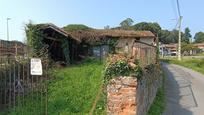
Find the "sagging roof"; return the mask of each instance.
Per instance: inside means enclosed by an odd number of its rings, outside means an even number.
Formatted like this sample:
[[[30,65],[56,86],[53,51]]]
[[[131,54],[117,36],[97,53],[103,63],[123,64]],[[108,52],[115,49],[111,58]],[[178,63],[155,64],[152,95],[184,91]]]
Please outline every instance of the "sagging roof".
[[[79,39],[72,36],[67,32],[62,29],[51,23],[47,23],[43,24],[38,24],[36,25],[40,27],[40,29],[46,30],[47,29],[51,29],[66,37],[69,38],[73,39],[79,42],[81,41]]]
[[[7,47],[7,45],[12,46],[18,45],[19,46],[25,46],[27,45],[19,41],[14,40],[10,41],[0,39],[0,47]]]
[[[107,29],[108,30],[102,29],[92,29],[88,30],[82,30],[70,32],[70,35],[75,38],[79,38],[80,40],[85,39],[100,39],[105,37],[118,38],[139,38],[137,37],[146,38],[155,38],[155,36],[152,32],[148,31],[142,31],[126,30],[117,30],[113,29],[115,30]]]
[[[65,29],[60,28],[55,25],[51,23],[47,23],[45,24],[36,24],[41,27],[40,28],[45,30],[46,29],[51,29],[65,36],[66,37],[76,40],[79,42],[83,41],[83,40],[87,42],[87,43],[92,42],[100,41],[101,39],[108,38],[139,38],[137,37],[144,38],[156,38],[154,34],[152,32],[148,31],[139,31],[129,30],[105,29],[90,29],[86,30],[68,31],[63,30]]]

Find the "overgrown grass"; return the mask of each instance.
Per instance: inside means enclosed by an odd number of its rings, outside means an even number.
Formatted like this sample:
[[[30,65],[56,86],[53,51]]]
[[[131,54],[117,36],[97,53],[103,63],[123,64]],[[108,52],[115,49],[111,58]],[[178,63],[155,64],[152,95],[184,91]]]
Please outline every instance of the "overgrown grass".
[[[196,55],[198,56],[204,56],[204,53],[200,53],[198,54]]]
[[[89,60],[79,65],[74,66],[65,68],[63,69],[57,69],[53,70],[53,77],[48,86],[48,115],[88,115],[91,109],[96,98],[96,96],[103,82],[102,72],[103,66],[103,64],[98,61]],[[25,98],[25,101],[29,103],[22,107],[20,106],[16,108],[11,110],[10,114],[17,115],[22,113],[28,115],[43,114],[44,110],[41,109],[46,107],[44,107],[40,106],[40,99],[37,99],[37,100],[33,102],[30,97],[29,98]],[[104,101],[106,97],[104,93],[101,93],[101,97],[97,103],[96,108],[93,112],[97,115],[105,113],[105,101]],[[33,107],[33,106],[36,106],[35,111]]]
[[[163,59],[165,60],[161,60],[169,63],[171,63],[179,65],[192,69],[201,73],[204,74],[204,59],[182,59],[182,61],[179,61],[175,59]]]
[[[162,74],[163,80],[162,85],[158,90],[155,98],[148,112],[148,115],[162,115],[163,111],[164,111],[166,102],[165,99],[165,90],[164,86],[165,82],[164,84],[165,80],[165,77],[164,70]]]
[[[106,109],[107,97],[107,93],[105,89],[103,89],[103,92],[101,92],[99,101],[97,102],[96,107],[93,114],[96,115],[106,115],[107,114]]]
[[[57,70],[54,73],[55,78],[56,78],[54,82],[49,85],[49,91],[48,95],[49,95],[48,105],[49,103],[48,114],[61,115],[65,115],[80,114],[78,115],[85,114],[89,114],[90,111],[99,89],[100,85],[103,83],[102,74],[101,74],[103,66],[98,62],[94,61],[90,61],[77,66],[75,66],[68,68]]]

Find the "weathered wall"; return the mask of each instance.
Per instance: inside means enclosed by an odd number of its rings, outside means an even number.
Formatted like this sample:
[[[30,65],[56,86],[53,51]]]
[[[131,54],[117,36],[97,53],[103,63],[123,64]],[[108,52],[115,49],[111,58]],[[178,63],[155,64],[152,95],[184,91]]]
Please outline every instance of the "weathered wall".
[[[123,76],[112,79],[107,87],[107,94],[108,92],[107,99],[107,111],[108,115],[146,115],[146,114],[156,95],[157,91],[157,89],[161,86],[162,78],[159,69],[155,68],[154,68],[150,70],[147,69],[143,74],[142,78],[140,80],[136,80],[138,79],[134,77],[125,77]]]
[[[151,45],[154,43],[154,38],[140,38],[140,41]]]

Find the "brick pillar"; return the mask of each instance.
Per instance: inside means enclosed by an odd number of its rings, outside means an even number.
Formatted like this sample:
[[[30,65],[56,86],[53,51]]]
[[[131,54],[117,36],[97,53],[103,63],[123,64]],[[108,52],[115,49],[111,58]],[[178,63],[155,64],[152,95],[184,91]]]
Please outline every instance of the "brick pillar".
[[[136,115],[137,111],[136,110],[136,95],[137,79],[134,77],[118,77],[113,79],[112,79],[107,87],[107,111],[108,115]]]

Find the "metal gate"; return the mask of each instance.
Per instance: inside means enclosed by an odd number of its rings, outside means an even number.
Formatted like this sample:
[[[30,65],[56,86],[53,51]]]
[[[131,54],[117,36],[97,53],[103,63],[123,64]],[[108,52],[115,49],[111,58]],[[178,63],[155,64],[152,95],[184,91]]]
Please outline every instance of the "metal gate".
[[[40,58],[42,59],[43,71],[43,75],[41,76],[31,75],[30,70],[31,69],[30,64],[30,59],[31,59],[27,54],[27,52],[22,53],[22,49],[10,42],[6,41],[0,41],[0,115],[33,115],[46,115],[47,113],[47,83],[48,77],[47,72],[47,66],[48,64],[46,59]],[[19,53],[17,52],[21,52],[23,55]],[[27,47],[22,47],[25,48]]]

